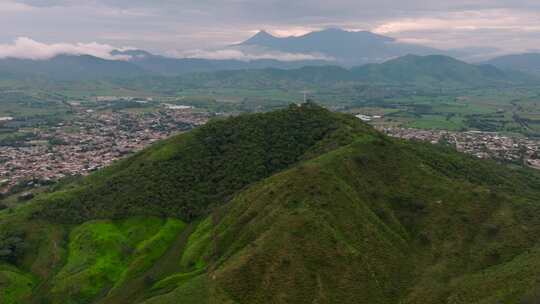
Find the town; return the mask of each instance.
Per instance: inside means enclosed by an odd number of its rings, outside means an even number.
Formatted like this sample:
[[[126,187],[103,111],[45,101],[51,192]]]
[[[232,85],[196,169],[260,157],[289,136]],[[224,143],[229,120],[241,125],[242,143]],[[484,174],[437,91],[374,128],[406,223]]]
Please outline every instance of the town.
[[[77,110],[73,119],[48,127],[33,128],[30,132],[31,136],[26,140],[8,145],[0,146],[0,187],[2,193],[7,192],[15,186],[23,183],[27,185],[37,185],[50,183],[67,176],[84,175],[110,164],[120,158],[140,150],[152,143],[176,133],[186,131],[207,122],[209,114],[202,112],[196,112],[190,107],[166,107],[158,111],[143,113],[133,113],[120,111],[102,112],[96,112],[81,107]]]
[[[448,144],[452,146],[457,150],[474,156],[481,159],[493,159],[500,162],[521,164],[529,166],[536,169],[540,169],[540,140],[529,139],[524,137],[515,137],[507,136],[494,132],[469,131],[463,132],[456,132],[441,130],[428,130],[408,128],[384,128],[378,128],[389,136],[410,140],[415,140],[426,141],[435,144]]]
[[[188,131],[207,122],[212,114],[203,111],[199,112],[188,106],[178,106],[165,104],[159,110],[140,113],[134,113],[123,111],[96,111],[82,107],[77,108],[74,119],[69,120],[50,127],[32,128],[30,137],[23,141],[0,146],[0,193],[7,193],[17,185],[30,186],[37,186],[54,182],[69,176],[86,175],[121,158],[143,149],[152,143],[177,133]],[[502,162],[526,165],[540,170],[540,141],[521,137],[505,136],[497,133],[476,131],[458,132],[439,130],[429,130],[395,127],[376,127],[381,131],[390,136],[410,140],[418,140],[438,144],[442,143],[453,146],[457,150],[482,159],[492,159]],[[366,117],[356,117],[370,123]]]

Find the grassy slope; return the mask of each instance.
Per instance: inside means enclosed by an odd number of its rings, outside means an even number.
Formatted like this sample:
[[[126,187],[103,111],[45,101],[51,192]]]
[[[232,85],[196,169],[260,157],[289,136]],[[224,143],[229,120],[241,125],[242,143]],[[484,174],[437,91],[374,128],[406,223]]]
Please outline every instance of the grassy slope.
[[[35,281],[32,277],[27,274],[23,273],[18,269],[12,266],[8,265],[0,265],[0,303],[7,304],[16,304],[20,300],[31,294]]]
[[[91,221],[75,228],[70,235],[68,262],[55,277],[51,293],[56,302],[71,303],[85,303],[90,302],[98,295],[110,289],[114,290],[118,286],[147,269],[163,254],[179,232],[184,228],[184,224],[177,220],[167,220],[164,224],[162,220],[152,218],[148,219],[131,219],[118,224],[110,221]]]
[[[18,227],[27,230],[29,249],[16,265],[0,272],[0,292],[10,295],[11,303],[26,301],[30,288],[37,303],[47,298],[54,303],[334,303],[516,303],[525,296],[534,296],[540,271],[540,250],[537,246],[540,227],[538,197],[540,190],[540,176],[528,171],[514,171],[431,145],[391,140],[368,129],[364,130],[351,121],[310,147],[291,168],[263,179],[239,192],[228,204],[218,207],[207,218],[184,225],[181,221],[142,217],[121,220],[96,220],[73,226],[43,221],[35,212],[35,203],[12,213],[0,212],[1,228]],[[168,141],[90,178],[81,187],[89,187],[100,177],[109,178],[115,171],[122,172],[145,156],[155,156],[179,148]],[[351,145],[335,144],[336,137]]]

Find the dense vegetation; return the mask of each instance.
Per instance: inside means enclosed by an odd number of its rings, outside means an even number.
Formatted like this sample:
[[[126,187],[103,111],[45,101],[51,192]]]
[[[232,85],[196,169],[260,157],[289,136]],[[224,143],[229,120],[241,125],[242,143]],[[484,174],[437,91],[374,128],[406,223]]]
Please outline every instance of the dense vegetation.
[[[538,299],[540,267],[540,226],[539,215],[540,174],[527,170],[514,170],[464,155],[445,147],[386,138],[351,116],[331,113],[311,104],[272,113],[242,116],[214,122],[189,134],[167,140],[80,182],[65,185],[56,193],[41,196],[19,208],[0,211],[1,241],[16,235],[24,244],[15,255],[0,260],[0,298],[6,303],[295,303],[478,303],[535,303]],[[198,192],[183,193],[186,181]],[[20,240],[7,241],[9,249]],[[179,174],[172,167],[185,169]]]
[[[9,262],[15,262],[17,257],[21,254],[24,249],[25,244],[24,243],[24,234],[19,231],[8,231],[4,233],[0,233],[0,261]]]

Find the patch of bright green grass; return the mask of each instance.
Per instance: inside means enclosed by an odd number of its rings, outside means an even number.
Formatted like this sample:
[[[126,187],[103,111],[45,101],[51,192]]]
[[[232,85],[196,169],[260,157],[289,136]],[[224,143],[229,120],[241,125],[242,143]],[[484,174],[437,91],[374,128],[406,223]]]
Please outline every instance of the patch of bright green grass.
[[[114,224],[112,221],[91,221],[75,228],[70,235],[69,251],[67,263],[56,277],[52,291],[53,298],[58,302],[69,303],[88,303],[104,289],[112,286],[120,277],[128,262],[127,258],[130,250],[129,241]]]
[[[160,218],[154,217],[134,217],[119,221],[115,221],[115,224],[122,234],[126,236],[127,239],[131,246],[136,246],[142,242],[151,238],[157,234],[162,228],[166,220]]]
[[[181,283],[187,281],[204,273],[205,273],[204,269],[198,269],[191,272],[183,273],[178,273],[170,276],[156,283],[152,288],[153,289],[157,290],[171,287],[172,286],[176,287],[177,286]]]
[[[74,228],[69,237],[68,256],[66,264],[55,278],[51,292],[53,300],[62,303],[89,303],[98,295],[111,288],[116,284],[120,284],[128,277],[146,269],[165,251],[170,243],[183,228],[185,223],[172,219],[165,221],[155,218],[138,217],[116,222],[107,220],[90,221]]]
[[[23,303],[24,299],[30,295],[35,283],[34,279],[29,275],[22,272],[18,269],[12,266],[0,264],[0,303],[5,304],[14,304]]]
[[[175,304],[179,303],[186,304],[198,304],[209,303],[209,288],[206,274],[202,274],[185,281],[182,283],[175,289],[171,292],[164,295],[154,297],[142,303],[144,304]],[[229,303],[227,302],[218,302],[221,303]]]
[[[186,226],[182,221],[175,219],[168,219],[158,232],[150,238],[146,239],[137,245],[127,269],[122,274],[120,279],[116,283],[114,288],[121,287],[124,282],[129,279],[134,277],[148,269],[162,256],[173,241]]]
[[[182,258],[180,262],[182,269],[189,270],[196,269],[198,270],[204,268],[206,264],[204,258],[211,244],[211,239],[212,225],[211,218],[209,217],[198,225],[196,230],[190,236],[186,247],[183,253]]]

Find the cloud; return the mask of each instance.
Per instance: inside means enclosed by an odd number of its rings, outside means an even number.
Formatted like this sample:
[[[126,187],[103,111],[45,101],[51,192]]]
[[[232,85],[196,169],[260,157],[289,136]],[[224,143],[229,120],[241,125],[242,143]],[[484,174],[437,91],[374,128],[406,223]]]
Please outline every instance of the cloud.
[[[288,53],[284,52],[272,51],[261,51],[251,52],[246,50],[229,48],[230,49],[210,50],[194,50],[175,52],[169,52],[169,55],[178,58],[194,58],[220,60],[236,60],[247,61],[267,59],[271,59],[283,61],[321,60],[330,61],[335,59],[321,54]]]
[[[191,49],[218,48],[249,38],[256,30],[265,29],[279,36],[300,35],[306,32],[331,27],[359,30],[372,30],[401,40],[416,41],[427,41],[432,47],[495,46],[513,51],[537,48],[540,42],[540,0],[405,0],[401,1],[389,0],[264,0],[162,0],[158,1],[136,0],[0,0],[0,41],[10,41],[17,37],[31,37],[45,41],[90,42],[94,41],[114,45],[127,44],[161,53],[174,49],[187,50]]]
[[[129,60],[130,56],[120,55],[111,55],[112,50],[126,50],[130,48],[118,48],[105,44],[100,44],[95,42],[91,43],[77,43],[73,44],[67,43],[59,43],[49,44],[38,42],[26,37],[19,37],[11,44],[0,44],[0,58],[14,58],[21,59],[44,60],[52,58],[58,55],[90,55],[104,59],[115,60]]]
[[[372,30],[380,34],[387,34],[417,31],[468,31],[492,29],[497,30],[540,31],[540,22],[537,13],[523,11],[503,9],[489,9],[491,10],[468,11],[455,12],[433,17],[403,18],[384,22]]]
[[[8,0],[0,0],[0,12],[3,13],[7,13],[22,12],[31,10],[34,8],[31,6],[26,4]]]
[[[296,27],[294,25],[293,27],[289,27],[282,29],[280,29],[270,30],[271,34],[278,37],[300,36],[304,35],[308,33],[316,30],[320,30],[320,28],[297,27]]]
[[[524,8],[525,3],[520,3],[521,7],[502,8],[479,9],[481,8],[448,11],[444,13],[438,12],[412,17],[404,17],[382,20],[375,26],[371,30],[377,33],[394,37],[399,41],[415,42],[438,48],[456,48],[476,46],[486,46],[497,47],[507,53],[512,52],[522,52],[535,46],[540,43],[540,20],[538,16],[538,10],[531,6],[528,10]]]

